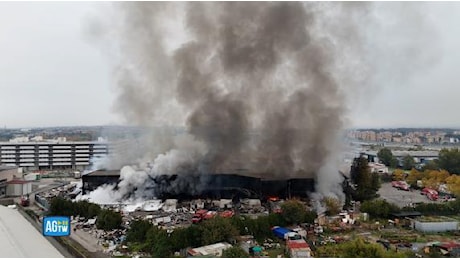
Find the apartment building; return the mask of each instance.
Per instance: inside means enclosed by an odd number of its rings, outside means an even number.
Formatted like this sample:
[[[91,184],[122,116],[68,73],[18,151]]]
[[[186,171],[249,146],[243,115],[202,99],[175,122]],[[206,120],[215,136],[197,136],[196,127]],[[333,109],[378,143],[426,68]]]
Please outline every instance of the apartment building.
[[[44,170],[67,169],[83,170],[89,166],[93,159],[106,156],[109,152],[109,142],[99,141],[80,142],[54,141],[29,142],[0,142],[0,164],[8,166],[16,166],[24,168],[26,170]]]

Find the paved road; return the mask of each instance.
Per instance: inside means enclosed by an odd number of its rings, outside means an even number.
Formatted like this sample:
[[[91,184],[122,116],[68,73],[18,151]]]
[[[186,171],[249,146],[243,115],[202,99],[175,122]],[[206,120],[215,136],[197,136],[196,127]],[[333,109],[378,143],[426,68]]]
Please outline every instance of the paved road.
[[[391,186],[391,183],[383,183],[378,193],[379,193],[381,197],[391,203],[393,203],[401,207],[407,206],[408,204],[413,203],[425,202],[426,203],[434,203],[425,196],[420,194],[420,190],[409,191],[399,190]],[[439,201],[435,202],[439,204]]]

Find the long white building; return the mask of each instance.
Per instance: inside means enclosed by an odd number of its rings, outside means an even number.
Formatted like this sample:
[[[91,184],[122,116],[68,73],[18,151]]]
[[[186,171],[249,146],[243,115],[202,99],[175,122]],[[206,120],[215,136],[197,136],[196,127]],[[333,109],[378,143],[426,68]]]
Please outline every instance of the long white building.
[[[43,142],[0,142],[0,164],[8,166],[15,166],[22,167],[26,170],[40,170],[69,169],[82,170],[88,167],[91,163],[93,159],[106,156],[109,152],[109,143],[102,141],[76,142],[61,142],[45,141]]]

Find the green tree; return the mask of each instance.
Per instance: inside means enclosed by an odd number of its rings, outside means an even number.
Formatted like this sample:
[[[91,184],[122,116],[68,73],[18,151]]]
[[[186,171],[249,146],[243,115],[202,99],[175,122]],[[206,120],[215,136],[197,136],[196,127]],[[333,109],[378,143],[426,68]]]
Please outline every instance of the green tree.
[[[394,168],[397,166],[397,161],[395,157],[393,156],[392,151],[388,148],[383,148],[378,151],[377,156],[381,162],[387,166]]]
[[[403,157],[402,164],[404,170],[410,170],[415,167],[415,161],[413,157],[409,155],[407,155]]]
[[[379,190],[380,186],[380,180],[378,174],[374,173],[371,173],[370,169],[368,165],[367,159],[361,156],[354,159],[351,169],[350,173],[351,179],[355,186],[352,196],[355,200],[361,201],[373,199],[378,197],[377,191]]]
[[[375,218],[387,218],[389,217],[391,213],[397,212],[401,211],[399,207],[393,204],[389,203],[385,200],[381,199],[377,199],[375,200],[371,200],[365,201],[361,204],[360,211],[363,212],[369,213],[369,215]]]
[[[346,258],[394,258],[413,257],[413,254],[410,252],[397,252],[390,250],[385,250],[383,246],[375,243],[368,243],[362,239],[358,238],[351,241],[346,242],[338,244],[324,246],[318,247],[316,253],[316,257],[323,257]]]
[[[323,200],[324,205],[325,203],[326,210],[326,214],[330,216],[333,216],[339,214],[342,209],[340,202],[337,198],[329,197],[325,197]]]
[[[164,258],[172,256],[172,244],[170,243],[168,234],[166,230],[160,229],[157,227],[152,225],[148,230],[146,236],[146,241],[143,245],[147,248],[147,252],[151,254],[149,255],[152,257]]]
[[[306,212],[306,208],[305,207],[300,201],[296,200],[288,200],[281,205],[282,215],[288,224],[298,224],[302,222],[304,220]]]
[[[74,216],[75,214],[75,208],[73,203],[69,200],[65,199],[61,197],[56,197],[51,200],[49,211],[49,215],[66,216]]]
[[[193,248],[203,246],[202,240],[203,234],[203,229],[202,225],[192,225],[186,228],[180,228],[174,229],[173,233],[169,236],[169,241],[171,245],[171,249],[174,251],[178,251],[185,248],[189,247]]]
[[[115,212],[111,210],[104,209],[99,212],[96,223],[96,225],[98,229],[109,230],[118,229],[121,227],[122,221],[122,217],[119,212]]]
[[[239,235],[238,230],[231,223],[230,219],[226,218],[217,217],[207,220],[202,223],[203,232],[202,233],[202,238],[201,240],[203,245],[211,244],[224,241],[232,242],[235,236]]]
[[[439,164],[439,160],[437,159],[433,159],[435,160],[430,160],[427,162],[425,164],[422,168],[423,171],[432,170],[438,170],[440,169]]]
[[[240,247],[236,246],[234,246],[223,251],[222,254],[222,258],[248,258],[249,256],[249,254]]]
[[[315,220],[317,217],[317,213],[314,211],[306,211],[305,217],[303,221],[304,223],[308,223],[313,224]]]
[[[89,202],[85,200],[84,200],[73,203],[74,210],[74,214],[86,218],[92,218],[98,215],[101,209],[99,205],[92,203]]]
[[[126,242],[145,242],[147,231],[153,226],[148,221],[142,220],[138,220],[140,221],[133,221],[130,226],[129,230],[127,232]]]
[[[453,149],[442,149],[439,153],[438,166],[442,169],[446,170],[451,173],[456,174],[460,174],[460,151],[457,147]]]
[[[268,215],[268,220],[271,227],[276,226],[286,226],[287,224],[286,220],[285,219],[281,214],[272,213]]]

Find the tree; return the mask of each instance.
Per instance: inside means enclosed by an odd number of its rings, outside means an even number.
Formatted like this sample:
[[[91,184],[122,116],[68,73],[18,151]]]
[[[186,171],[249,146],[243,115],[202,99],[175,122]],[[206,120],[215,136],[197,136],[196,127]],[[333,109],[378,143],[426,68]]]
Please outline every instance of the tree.
[[[202,244],[206,245],[224,241],[232,242],[235,236],[239,234],[237,229],[232,225],[230,219],[218,217],[216,217],[203,222],[202,227],[203,229],[201,241],[202,241]]]
[[[397,170],[394,170],[393,174],[392,179],[396,181],[401,181],[405,179],[405,173],[404,171],[400,169],[395,169]]]
[[[407,183],[412,186],[417,186],[417,181],[421,180],[426,176],[427,172],[421,172],[413,168],[409,173],[406,179]]]
[[[430,170],[439,170],[439,160],[437,159],[433,159],[435,160],[430,160],[426,163],[425,164],[422,168],[423,171]]]
[[[374,200],[369,200],[362,203],[360,207],[360,211],[363,212],[369,213],[369,215],[375,218],[387,218],[389,217],[391,213],[400,211],[399,207],[393,204],[389,203],[385,200],[381,199],[378,199]]]
[[[453,149],[442,149],[439,153],[439,158],[438,163],[440,168],[446,170],[451,173],[458,174],[460,174],[460,151],[457,147]]]
[[[458,196],[460,195],[460,176],[452,174],[452,175],[447,178],[446,181],[447,187],[449,191]]]
[[[284,226],[288,224],[286,221],[286,219],[280,214],[272,213],[268,215],[268,219],[270,226]]]
[[[240,247],[236,246],[234,246],[223,251],[222,254],[222,258],[248,258],[249,256],[249,254]]]
[[[146,243],[147,251],[150,253],[151,257],[164,258],[172,256],[172,244],[170,243],[168,234],[166,230],[160,229],[157,227],[152,225],[148,230],[146,236]]]
[[[415,161],[413,157],[409,155],[407,155],[403,157],[403,159],[402,163],[403,169],[408,170],[410,170],[415,167]]]
[[[86,218],[92,218],[98,215],[101,209],[99,205],[92,203],[89,202],[85,200],[84,200],[73,203],[74,210],[74,214]]]
[[[127,232],[126,242],[145,242],[147,232],[152,225],[148,221],[142,220],[138,220],[140,221],[133,221],[130,226],[129,230]]]
[[[447,178],[451,175],[447,172],[448,171],[442,170],[440,171],[429,171],[422,180],[423,184],[425,187],[429,187],[434,189],[438,189],[440,184],[446,183]]]
[[[388,148],[381,148],[377,154],[378,159],[379,158],[381,162],[387,166],[394,168],[397,166],[397,161],[395,157],[393,156],[392,151]]]
[[[299,201],[297,200],[288,200],[281,205],[282,215],[288,224],[297,224],[301,223],[304,219],[305,218],[306,210],[305,206]]]
[[[51,200],[51,202],[49,211],[49,215],[66,216],[74,216],[75,212],[73,204],[70,200],[65,199],[61,197],[56,197]]]
[[[306,211],[306,212],[303,222],[313,224],[315,220],[317,217],[317,213],[314,211]]]
[[[369,200],[378,197],[377,191],[379,190],[380,186],[380,182],[378,174],[371,173],[370,169],[368,165],[367,159],[361,156],[354,159],[351,169],[350,173],[351,179],[355,186],[355,190],[353,192],[352,197],[356,200],[360,201]]]
[[[319,247],[316,252],[316,257],[320,257],[323,258],[327,257],[342,258],[384,258],[407,257],[413,257],[413,253],[409,252],[397,252],[390,250],[385,250],[381,245],[373,243],[368,243],[362,239],[358,238],[347,242]]]
[[[117,212],[115,212],[111,210],[104,209],[98,214],[96,225],[98,229],[109,230],[118,229],[121,227],[122,221],[122,216]]]
[[[336,215],[341,212],[342,207],[339,200],[337,198],[329,197],[325,197],[323,200],[324,205],[325,203],[326,209],[326,214],[330,216],[332,216]]]

